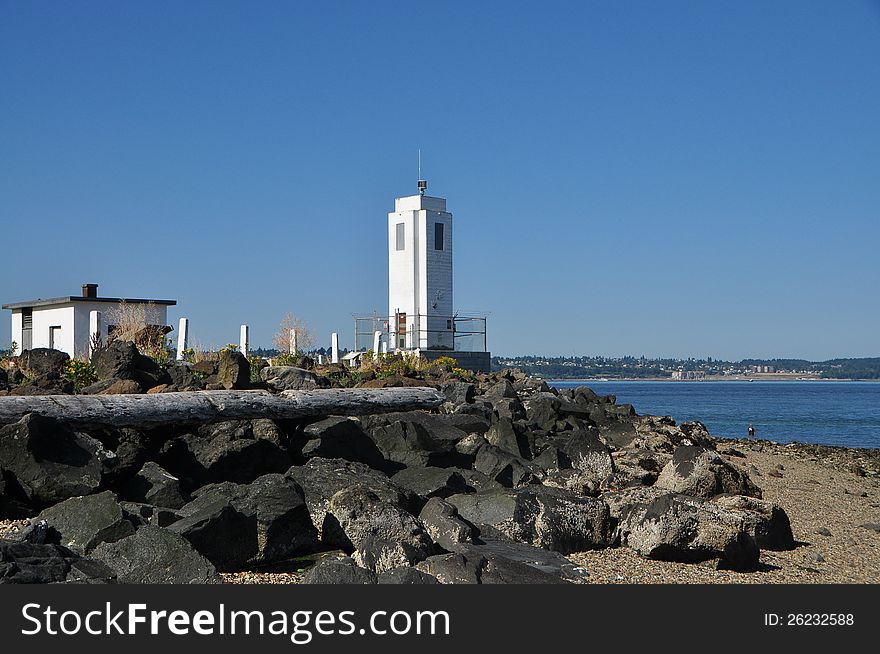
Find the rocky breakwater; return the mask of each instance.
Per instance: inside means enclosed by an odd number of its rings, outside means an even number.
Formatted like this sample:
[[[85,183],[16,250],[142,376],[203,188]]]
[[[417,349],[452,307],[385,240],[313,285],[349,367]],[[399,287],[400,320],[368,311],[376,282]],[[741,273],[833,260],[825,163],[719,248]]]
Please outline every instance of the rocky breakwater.
[[[597,549],[628,548],[647,560],[706,562],[745,573],[758,568],[761,550],[795,546],[785,509],[768,502],[748,473],[717,452],[715,442],[699,422],[677,425],[672,419],[637,415],[634,409],[584,387],[559,391],[514,369],[462,380],[450,370],[437,369],[417,379],[392,380],[384,385],[432,385],[448,399],[437,412],[414,411],[359,417],[331,416],[291,420],[231,420],[199,425],[169,425],[150,429],[122,428],[82,429],[33,414],[0,428],[0,518],[20,520],[0,539],[0,582],[221,583],[223,573],[259,570],[266,566],[307,567],[304,583],[565,583],[587,580],[589,571],[571,562],[569,554]],[[163,392],[205,387],[205,380],[190,367],[154,369],[121,345],[102,368],[104,380],[89,391],[110,393],[114,380],[128,379],[141,390],[157,381]],[[315,387],[333,382],[305,371],[264,368],[262,387],[278,390]],[[228,365],[208,373],[223,388],[244,384],[242,369]]]

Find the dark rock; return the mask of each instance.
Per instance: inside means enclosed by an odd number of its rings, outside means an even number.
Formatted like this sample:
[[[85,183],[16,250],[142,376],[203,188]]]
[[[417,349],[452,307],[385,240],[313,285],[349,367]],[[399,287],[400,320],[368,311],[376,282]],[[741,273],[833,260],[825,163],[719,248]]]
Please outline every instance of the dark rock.
[[[816,529],[815,533],[822,536],[828,537],[832,536],[832,532],[828,529],[824,527],[819,527],[821,528]]]
[[[433,553],[432,548],[401,541],[385,539],[371,534],[363,539],[353,555],[355,563],[376,573],[380,573],[404,566],[412,566],[426,558]]]
[[[825,562],[825,558],[819,553],[815,552],[810,555],[811,560],[818,563]]]
[[[312,458],[304,465],[290,468],[286,474],[300,484],[313,523],[319,534],[324,533],[328,507],[330,500],[338,491],[355,486],[359,486],[370,490],[384,502],[392,504],[405,511],[416,511],[420,503],[417,497],[411,492],[396,485],[383,474],[363,464],[339,459]]]
[[[672,493],[659,494],[652,500],[622,505],[619,526],[621,543],[630,547],[646,558],[671,561],[694,562],[717,558],[724,564],[738,570],[748,571],[757,568],[759,549],[753,537],[749,534],[742,515],[718,506],[704,499]]]
[[[458,405],[467,404],[473,402],[475,394],[475,388],[474,384],[463,382],[454,382],[445,384],[441,387],[441,391],[449,402]]]
[[[194,501],[179,510],[185,516],[201,512],[218,503],[229,502],[236,512],[246,517],[255,530],[253,539],[247,542],[257,542],[258,547],[248,558],[238,562],[239,566],[276,562],[315,551],[319,548],[318,534],[311,520],[301,487],[290,477],[279,474],[270,474],[258,478],[252,483],[245,485],[226,482],[203,487],[196,492]],[[250,518],[256,518],[252,524]]]
[[[478,529],[480,538],[504,539],[529,544],[564,553],[581,551],[609,546],[611,538],[611,520],[608,506],[602,500],[578,496],[559,489],[536,486],[512,490],[493,491],[474,494],[452,496],[447,501],[456,507],[460,516]]]
[[[105,460],[105,477],[106,485],[112,487],[128,479],[139,471],[151,454],[148,436],[142,432],[131,428],[101,427],[103,428],[90,428],[89,435],[99,441],[105,450],[113,452],[116,456]]]
[[[377,576],[377,584],[413,585],[436,584],[440,583],[435,577],[412,567],[403,567],[386,570]]]
[[[115,380],[96,394],[137,394],[142,392],[143,390],[140,384],[136,381],[132,379],[118,379],[120,380]]]
[[[556,420],[560,418],[559,409],[561,405],[560,399],[552,393],[548,392],[541,392],[527,399],[524,404],[529,423],[541,429],[551,430],[555,424]]]
[[[71,359],[67,353],[57,350],[45,348],[36,348],[29,350],[24,350],[15,360],[17,367],[29,378],[44,378],[57,379],[61,376],[64,366]]]
[[[425,527],[434,542],[441,547],[450,551],[456,546],[463,543],[472,543],[475,535],[473,527],[459,517],[458,512],[455,506],[439,498],[435,497],[429,500],[419,515],[419,519]]]
[[[190,370],[196,375],[200,376],[204,379],[215,377],[218,373],[218,361],[202,360],[191,365]]]
[[[529,432],[508,418],[502,416],[486,433],[485,438],[491,444],[515,456],[530,460],[533,456],[532,445],[529,441]]]
[[[433,556],[418,564],[417,569],[429,574],[445,584],[558,584],[567,582],[559,577],[522,562],[509,559],[490,552],[484,553],[470,549],[464,552]]]
[[[120,490],[121,495],[129,500],[166,508],[179,509],[187,503],[188,499],[181,487],[179,479],[169,473],[156,463],[148,461],[135,476],[130,479]]]
[[[382,453],[364,432],[359,422],[350,418],[338,417],[329,417],[306,426],[303,432],[307,441],[302,450],[302,455],[306,458],[320,457],[327,459],[335,458],[364,463],[375,469],[387,470],[388,466]]]
[[[773,469],[768,472],[768,476],[776,478],[784,478],[784,475],[777,470]]]
[[[250,365],[247,359],[241,352],[224,349],[220,353],[217,376],[217,382],[224,388],[228,390],[233,389],[244,389],[250,387]]]
[[[175,510],[163,507],[158,507],[143,503],[133,502],[119,502],[127,519],[138,527],[145,524],[150,524],[160,527],[166,527],[183,518],[183,515]]]
[[[350,557],[338,558],[340,559],[325,560],[320,562],[309,570],[302,579],[302,584],[375,584],[377,580],[375,573],[357,565]]]
[[[91,361],[99,380],[132,380],[138,383],[142,391],[168,381],[168,377],[164,370],[150,358],[140,354],[134,343],[123,341],[115,341],[109,345],[98,349],[92,354]]]
[[[91,559],[83,559],[70,550],[59,545],[0,540],[0,584],[94,583],[110,583],[115,581],[114,572],[102,563]]]
[[[240,483],[249,483],[261,475],[285,471],[291,463],[288,453],[268,438],[253,438],[256,434],[247,430],[242,433],[231,431],[221,423],[200,428],[200,435],[186,434],[169,441],[161,448],[159,461],[168,471],[196,487],[210,482],[229,481]],[[238,424],[250,421],[234,421]]]
[[[485,444],[478,450],[473,466],[475,470],[482,473],[503,486],[510,488],[518,487],[534,483],[538,479],[535,473],[536,469],[532,467],[530,463],[491,444]]]
[[[865,529],[879,533],[880,533],[880,523],[864,523],[859,526]]]
[[[740,495],[720,495],[712,499],[713,503],[729,510],[739,513],[743,516],[746,530],[754,539],[759,548],[770,550],[790,550],[796,546],[791,527],[790,521],[785,511],[779,506],[771,502]]]
[[[456,553],[450,553],[430,557],[416,565],[416,569],[432,576],[443,584],[480,584],[482,573],[488,565],[487,559],[480,555],[473,555],[469,558],[462,554]]]
[[[322,539],[324,543],[351,552],[360,549],[369,537],[383,541],[390,541],[411,548],[412,556],[418,556],[423,559],[432,553],[433,543],[423,524],[415,517],[394,504],[383,501],[377,494],[362,486],[354,486],[341,490],[332,496],[328,504]]]
[[[426,498],[438,497],[443,498],[456,494],[467,492],[471,490],[461,473],[455,468],[429,468],[415,467],[413,468],[406,468],[394,474],[391,478],[394,483],[403,488],[410,490],[416,495]]]
[[[292,390],[311,390],[319,387],[318,379],[314,373],[305,369],[291,366],[269,366],[260,370],[260,378],[265,381],[270,388],[277,391]]]
[[[166,372],[169,378],[172,388],[177,391],[183,391],[202,390],[204,385],[200,378],[196,375],[192,364],[180,361],[176,361],[166,366]]]
[[[202,555],[206,558],[220,571],[233,571],[238,570],[258,556],[259,550],[257,520],[256,513],[247,513],[237,510],[229,500],[210,495],[201,500],[195,500],[182,510],[183,518],[167,527],[170,531],[183,537]]]
[[[59,544],[79,554],[88,554],[98,545],[104,542],[113,542],[134,533],[134,527],[125,517],[115,495],[110,490],[94,495],[71,498],[45,510],[36,517],[35,522],[45,522],[48,529],[47,542]]]
[[[659,475],[655,485],[660,488],[691,496],[707,498],[723,493],[761,498],[761,491],[749,478],[745,472],[722,458],[715,452],[699,446],[679,446],[674,452],[672,461],[666,465]]]
[[[116,457],[113,452],[105,450],[100,442],[84,433],[76,432],[55,420],[34,414],[28,414],[15,423],[4,426],[0,431],[0,469],[6,471],[5,477],[8,493],[17,492],[24,500],[37,507],[50,506],[68,498],[92,493],[100,489],[109,462]]]
[[[195,550],[189,542],[178,534],[160,527],[149,525],[140,528],[132,535],[115,542],[101,544],[93,551],[93,557],[104,562],[115,571],[120,583],[137,584],[220,584],[222,580],[211,562]]]
[[[468,553],[474,555],[480,555],[487,558],[497,557],[525,564],[557,579],[575,582],[584,580],[589,577],[588,571],[582,567],[577,565],[559,553],[530,545],[526,544],[499,540],[488,539],[478,543],[457,545],[454,551],[458,553]]]
[[[422,412],[403,412],[362,418],[361,422],[369,436],[387,459],[407,466],[422,466],[429,465],[446,467],[451,466],[468,467],[473,459],[462,455],[456,449],[456,444],[467,436],[467,432],[456,425],[456,421],[462,420],[460,416],[436,416]]]

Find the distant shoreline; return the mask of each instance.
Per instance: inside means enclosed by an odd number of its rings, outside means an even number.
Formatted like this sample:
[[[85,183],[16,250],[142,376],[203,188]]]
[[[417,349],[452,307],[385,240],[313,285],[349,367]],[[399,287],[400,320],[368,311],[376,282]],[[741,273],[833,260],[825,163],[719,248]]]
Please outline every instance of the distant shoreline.
[[[801,375],[769,374],[747,376],[743,375],[709,376],[698,379],[675,379],[667,377],[545,377],[538,375],[533,375],[549,382],[555,381],[566,382],[582,381],[587,382],[636,382],[640,381],[649,382],[689,383],[710,382],[735,381],[741,382],[762,381],[845,382],[865,382],[880,383],[879,379],[822,378],[817,376]]]

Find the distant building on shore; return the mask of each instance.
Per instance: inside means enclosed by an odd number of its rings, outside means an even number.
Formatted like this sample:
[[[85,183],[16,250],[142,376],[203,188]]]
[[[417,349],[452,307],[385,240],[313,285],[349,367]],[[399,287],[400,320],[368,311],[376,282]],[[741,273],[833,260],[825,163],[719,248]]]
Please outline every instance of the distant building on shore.
[[[676,370],[671,373],[671,379],[686,380],[697,380],[705,378],[705,371],[692,371]]]
[[[122,304],[143,305],[146,324],[164,327],[167,323],[167,307],[175,305],[177,300],[98,297],[97,292],[98,284],[83,284],[81,296],[65,296],[46,299],[38,299],[5,304],[1,307],[12,311],[12,340],[16,345],[14,354],[19,354],[24,350],[39,348],[49,348],[63,351],[73,358],[89,356],[92,337],[96,334],[103,342],[114,329]]]

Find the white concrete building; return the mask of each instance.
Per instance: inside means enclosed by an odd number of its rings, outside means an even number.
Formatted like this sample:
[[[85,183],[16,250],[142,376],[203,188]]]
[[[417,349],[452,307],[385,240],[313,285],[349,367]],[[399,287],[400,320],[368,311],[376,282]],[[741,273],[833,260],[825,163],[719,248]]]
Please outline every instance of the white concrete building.
[[[16,345],[15,355],[27,349],[50,348],[64,351],[73,358],[90,356],[89,347],[92,332],[96,328],[103,340],[112,332],[122,303],[143,305],[147,325],[167,326],[167,307],[177,305],[175,300],[97,297],[97,284],[83,284],[81,296],[68,296],[45,299],[38,299],[1,305],[3,309],[12,310],[12,322],[11,339]]]
[[[452,214],[446,210],[446,199],[424,195],[425,185],[420,182],[421,194],[396,198],[394,211],[388,214],[389,260],[389,339],[391,349],[412,349],[454,350],[453,278],[453,233]]]

